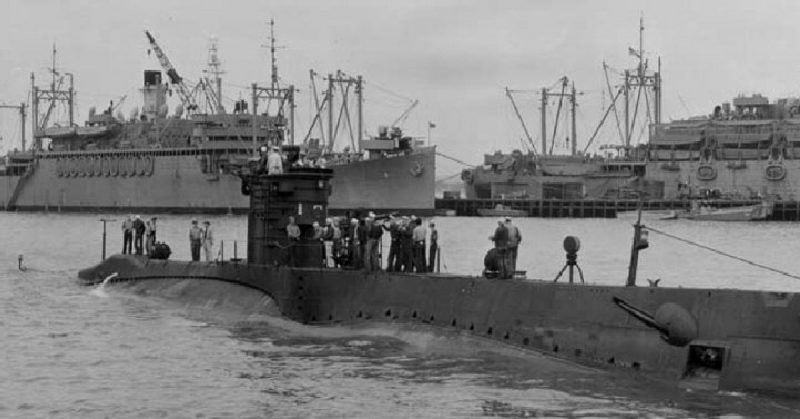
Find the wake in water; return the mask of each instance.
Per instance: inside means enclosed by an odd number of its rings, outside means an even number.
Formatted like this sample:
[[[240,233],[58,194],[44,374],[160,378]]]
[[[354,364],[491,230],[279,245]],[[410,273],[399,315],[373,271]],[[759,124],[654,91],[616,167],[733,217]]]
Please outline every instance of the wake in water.
[[[103,282],[93,288],[89,293],[92,295],[102,298],[107,298],[108,296],[105,288],[109,281],[118,276],[118,272],[114,272],[105,278]]]
[[[535,351],[501,344],[465,332],[416,323],[375,322],[330,326],[308,326],[282,317],[277,306],[269,297],[246,288],[219,281],[195,279],[172,279],[114,283],[128,292],[124,298],[140,299],[175,308],[176,318],[186,318],[168,324],[188,329],[230,332],[219,338],[231,339],[249,366],[236,374],[268,396],[276,414],[294,412],[302,405],[314,406],[308,412],[322,410],[347,416],[355,412],[385,412],[388,406],[402,407],[394,417],[462,417],[478,415],[512,417],[698,417],[742,417],[737,412],[746,412],[745,418],[763,410],[783,414],[787,412],[783,406],[765,406],[764,401],[738,394],[687,392],[672,386],[644,379],[634,373],[592,368],[566,361]],[[106,288],[116,275],[111,275],[90,293],[107,298]],[[372,395],[364,399],[365,391]]]

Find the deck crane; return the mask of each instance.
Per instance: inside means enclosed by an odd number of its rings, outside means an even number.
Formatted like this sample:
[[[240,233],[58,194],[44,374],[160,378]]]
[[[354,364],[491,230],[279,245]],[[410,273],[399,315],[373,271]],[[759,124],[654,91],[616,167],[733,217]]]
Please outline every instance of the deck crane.
[[[172,85],[176,87],[178,94],[183,105],[188,113],[192,113],[197,110],[198,107],[189,89],[184,82],[182,77],[177,72],[166,55],[157,43],[154,37],[146,29],[145,33],[148,39],[152,49],[155,53],[162,67],[167,74]]]

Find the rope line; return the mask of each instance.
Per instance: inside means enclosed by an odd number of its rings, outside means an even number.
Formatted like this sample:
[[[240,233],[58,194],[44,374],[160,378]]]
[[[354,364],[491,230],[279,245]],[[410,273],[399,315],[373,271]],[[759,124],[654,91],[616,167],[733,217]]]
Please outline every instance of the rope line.
[[[468,167],[472,167],[476,166],[465,162],[464,161],[454,157],[446,155],[442,153],[437,151],[436,154],[437,155]]]
[[[694,246],[704,249],[723,256],[743,262],[747,264],[773,272],[781,275],[800,280],[800,276],[768,266],[764,265],[742,257],[731,254],[725,252],[700,243],[695,242],[691,240],[676,236],[654,228],[647,225],[646,229],[662,235],[685,243]]]

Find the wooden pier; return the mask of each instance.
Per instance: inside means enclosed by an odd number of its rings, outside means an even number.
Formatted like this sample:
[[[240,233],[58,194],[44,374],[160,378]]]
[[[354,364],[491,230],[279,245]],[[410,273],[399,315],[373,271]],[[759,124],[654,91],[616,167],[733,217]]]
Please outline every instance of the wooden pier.
[[[525,211],[529,217],[560,218],[616,218],[618,211],[632,211],[637,209],[640,201],[634,200],[521,200],[475,199],[442,199],[436,198],[435,207],[438,212],[454,210],[456,216],[479,216],[477,210],[481,208],[489,209],[494,208],[499,204],[506,208]],[[800,201],[777,201],[774,205],[773,213],[767,220],[774,221],[800,221]],[[641,202],[643,210],[688,210],[691,202],[687,200],[649,200]],[[762,201],[752,200],[739,201],[725,200],[705,200],[703,204],[723,208],[758,204]]]

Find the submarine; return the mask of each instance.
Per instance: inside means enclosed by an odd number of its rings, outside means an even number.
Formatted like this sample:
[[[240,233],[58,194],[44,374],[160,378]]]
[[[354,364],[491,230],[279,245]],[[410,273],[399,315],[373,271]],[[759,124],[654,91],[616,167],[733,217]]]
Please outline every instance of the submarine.
[[[790,292],[638,286],[635,279],[639,251],[647,246],[646,227],[639,220],[634,227],[629,274],[616,286],[591,284],[573,279],[573,268],[580,241],[570,236],[564,240],[569,276],[562,281],[503,279],[439,273],[404,273],[323,267],[323,248],[314,235],[314,222],[322,223],[327,217],[333,171],[324,168],[291,167],[276,175],[254,170],[242,175],[242,193],[249,195],[247,258],[213,262],[190,262],[131,255],[114,255],[78,273],[81,283],[88,285],[141,281],[179,281],[184,288],[198,281],[225,281],[267,296],[285,317],[301,323],[320,326],[372,322],[420,323],[476,336],[605,369],[621,369],[667,381],[685,389],[749,391],[795,396],[800,387],[800,296]],[[291,216],[302,231],[300,239],[290,244],[285,231]]]

